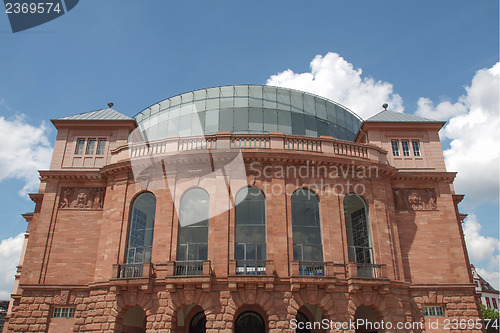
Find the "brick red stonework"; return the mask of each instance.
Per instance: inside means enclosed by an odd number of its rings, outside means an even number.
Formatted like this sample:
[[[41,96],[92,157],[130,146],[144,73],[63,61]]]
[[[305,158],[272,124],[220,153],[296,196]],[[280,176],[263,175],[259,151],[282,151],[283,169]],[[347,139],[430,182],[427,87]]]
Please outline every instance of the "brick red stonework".
[[[41,171],[40,191],[31,197],[36,202],[35,212],[29,219],[29,238],[7,323],[4,332],[132,332],[122,323],[127,310],[138,305],[146,312],[146,332],[188,332],[187,325],[197,310],[205,311],[207,332],[232,333],[236,317],[247,310],[258,312],[266,322],[267,332],[290,332],[289,324],[299,310],[336,322],[354,321],[356,311],[361,305],[371,308],[377,319],[387,322],[430,322],[422,313],[422,305],[442,305],[447,319],[479,319],[478,298],[473,285],[452,183],[455,175],[445,170],[436,124],[363,124],[363,130],[370,138],[370,143],[350,143],[354,148],[367,150],[365,158],[339,152],[336,147],[343,143],[328,137],[314,139],[321,147],[320,152],[283,149],[284,134],[270,133],[271,149],[243,149],[243,157],[248,171],[252,162],[259,162],[258,171],[267,167],[303,166],[311,170],[318,166],[347,168],[354,166],[372,167],[378,174],[364,177],[333,177],[309,173],[310,177],[267,177],[254,170],[248,172],[246,180],[229,178],[228,182],[220,181],[220,174],[199,179],[211,164],[203,150],[175,152],[167,159],[173,166],[177,186],[166,182],[164,175],[151,174],[147,181],[135,181],[130,160],[149,162],[150,155],[130,159],[127,153],[127,135],[136,126],[133,121],[98,122],[88,121],[53,122],[59,130],[50,171]],[[265,276],[236,276],[234,257],[234,210],[227,194],[230,189],[243,187],[244,182],[260,188],[266,197],[267,260]],[[221,208],[222,213],[210,218],[208,259],[203,263],[203,275],[186,277],[174,275],[177,246],[178,218],[175,208],[183,192],[193,186],[203,187],[210,195],[210,210]],[[310,188],[319,196],[325,276],[301,276],[292,251],[291,192],[300,187]],[[118,276],[118,265],[124,264],[131,207],[134,197],[148,190],[157,197],[152,262],[145,265],[142,277],[123,279]],[[381,265],[376,278],[358,277],[355,264],[349,263],[343,201],[345,195],[362,186],[365,190],[361,195],[366,202],[375,263]],[[102,164],[85,167],[73,163],[74,139],[83,136],[108,137],[108,145]],[[59,209],[62,191],[67,188],[105,188],[103,208]],[[436,196],[436,210],[396,210],[395,189],[432,189]],[[423,152],[420,160],[395,160],[388,152],[393,137],[420,138]],[[231,154],[230,133],[219,133],[217,154],[213,158],[223,160]],[[73,319],[52,318],[53,307],[73,305],[76,309]],[[347,193],[335,193],[331,190],[335,185],[348,189]],[[450,330],[450,332],[482,332],[477,330]],[[433,332],[426,328],[406,332]],[[278,188],[287,188],[287,193],[276,193]],[[326,332],[355,332],[331,329]],[[403,330],[390,329],[385,332],[399,332]]]

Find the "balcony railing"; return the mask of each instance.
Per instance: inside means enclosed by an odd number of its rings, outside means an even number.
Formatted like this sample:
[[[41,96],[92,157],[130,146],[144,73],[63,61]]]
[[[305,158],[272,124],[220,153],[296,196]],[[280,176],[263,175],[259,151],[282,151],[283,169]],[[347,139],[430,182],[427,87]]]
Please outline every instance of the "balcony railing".
[[[186,276],[199,275],[203,275],[203,260],[193,260],[189,261],[176,261],[175,264],[175,275]]]
[[[324,276],[325,274],[325,262],[312,262],[300,261],[299,264],[299,275],[304,276]]]
[[[293,135],[286,135],[282,133],[257,134],[235,134],[227,132],[220,132],[213,135],[190,137],[183,137],[173,136],[158,140],[147,142],[128,143],[112,150],[112,163],[129,158],[138,158],[148,156],[155,156],[183,151],[198,150],[229,149],[276,149],[306,151],[353,157],[386,163],[386,151],[374,145],[340,140],[329,137],[312,138]]]
[[[359,277],[370,278],[374,278],[379,279],[383,278],[383,265],[378,264],[364,263],[357,263],[357,276]]]
[[[134,263],[130,264],[124,264],[118,265],[118,278],[122,279],[127,278],[133,278],[142,277],[143,275],[143,270],[144,264],[142,263]]]
[[[236,274],[239,275],[266,275],[266,261],[264,260],[237,260],[236,263]]]

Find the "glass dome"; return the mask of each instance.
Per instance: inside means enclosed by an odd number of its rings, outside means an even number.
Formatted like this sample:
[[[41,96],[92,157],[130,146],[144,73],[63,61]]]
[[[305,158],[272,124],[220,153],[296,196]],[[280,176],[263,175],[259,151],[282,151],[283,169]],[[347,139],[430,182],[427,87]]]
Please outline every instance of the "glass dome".
[[[290,135],[296,135],[312,137],[329,136],[342,140],[353,141],[363,121],[355,114],[339,104],[311,94],[291,89],[270,86],[250,85],[235,85],[202,89],[181,94],[161,101],[147,108],[135,116],[140,129],[147,140],[157,140],[173,135],[185,136],[207,135],[225,131],[235,133],[259,133],[280,132]]]

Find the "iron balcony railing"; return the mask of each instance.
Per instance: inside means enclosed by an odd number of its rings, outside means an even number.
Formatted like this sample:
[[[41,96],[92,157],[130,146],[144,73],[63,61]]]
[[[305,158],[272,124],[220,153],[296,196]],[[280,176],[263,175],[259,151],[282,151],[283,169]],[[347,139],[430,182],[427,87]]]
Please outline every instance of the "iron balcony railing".
[[[190,260],[186,261],[176,261],[175,264],[175,275],[185,276],[194,275],[203,275],[203,260]]]
[[[378,264],[366,263],[357,263],[357,277],[374,278],[379,279],[383,278],[382,265]]]
[[[266,273],[266,261],[264,260],[237,260],[236,263],[236,274],[239,275],[265,275]]]
[[[299,263],[299,275],[306,276],[324,276],[325,274],[325,262],[301,261]]]
[[[143,268],[144,264],[142,263],[133,263],[129,264],[123,264],[119,265],[119,272],[118,277],[121,278],[131,278],[142,277],[143,275]]]

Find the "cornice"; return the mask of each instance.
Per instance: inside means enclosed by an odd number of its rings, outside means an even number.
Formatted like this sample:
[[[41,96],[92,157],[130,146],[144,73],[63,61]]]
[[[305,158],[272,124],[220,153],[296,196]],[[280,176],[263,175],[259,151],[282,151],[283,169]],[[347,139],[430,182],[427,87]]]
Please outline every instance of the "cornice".
[[[400,171],[391,177],[393,181],[439,181],[447,183],[452,183],[457,173],[455,172],[428,172],[430,171],[423,172],[416,170],[412,171]]]

